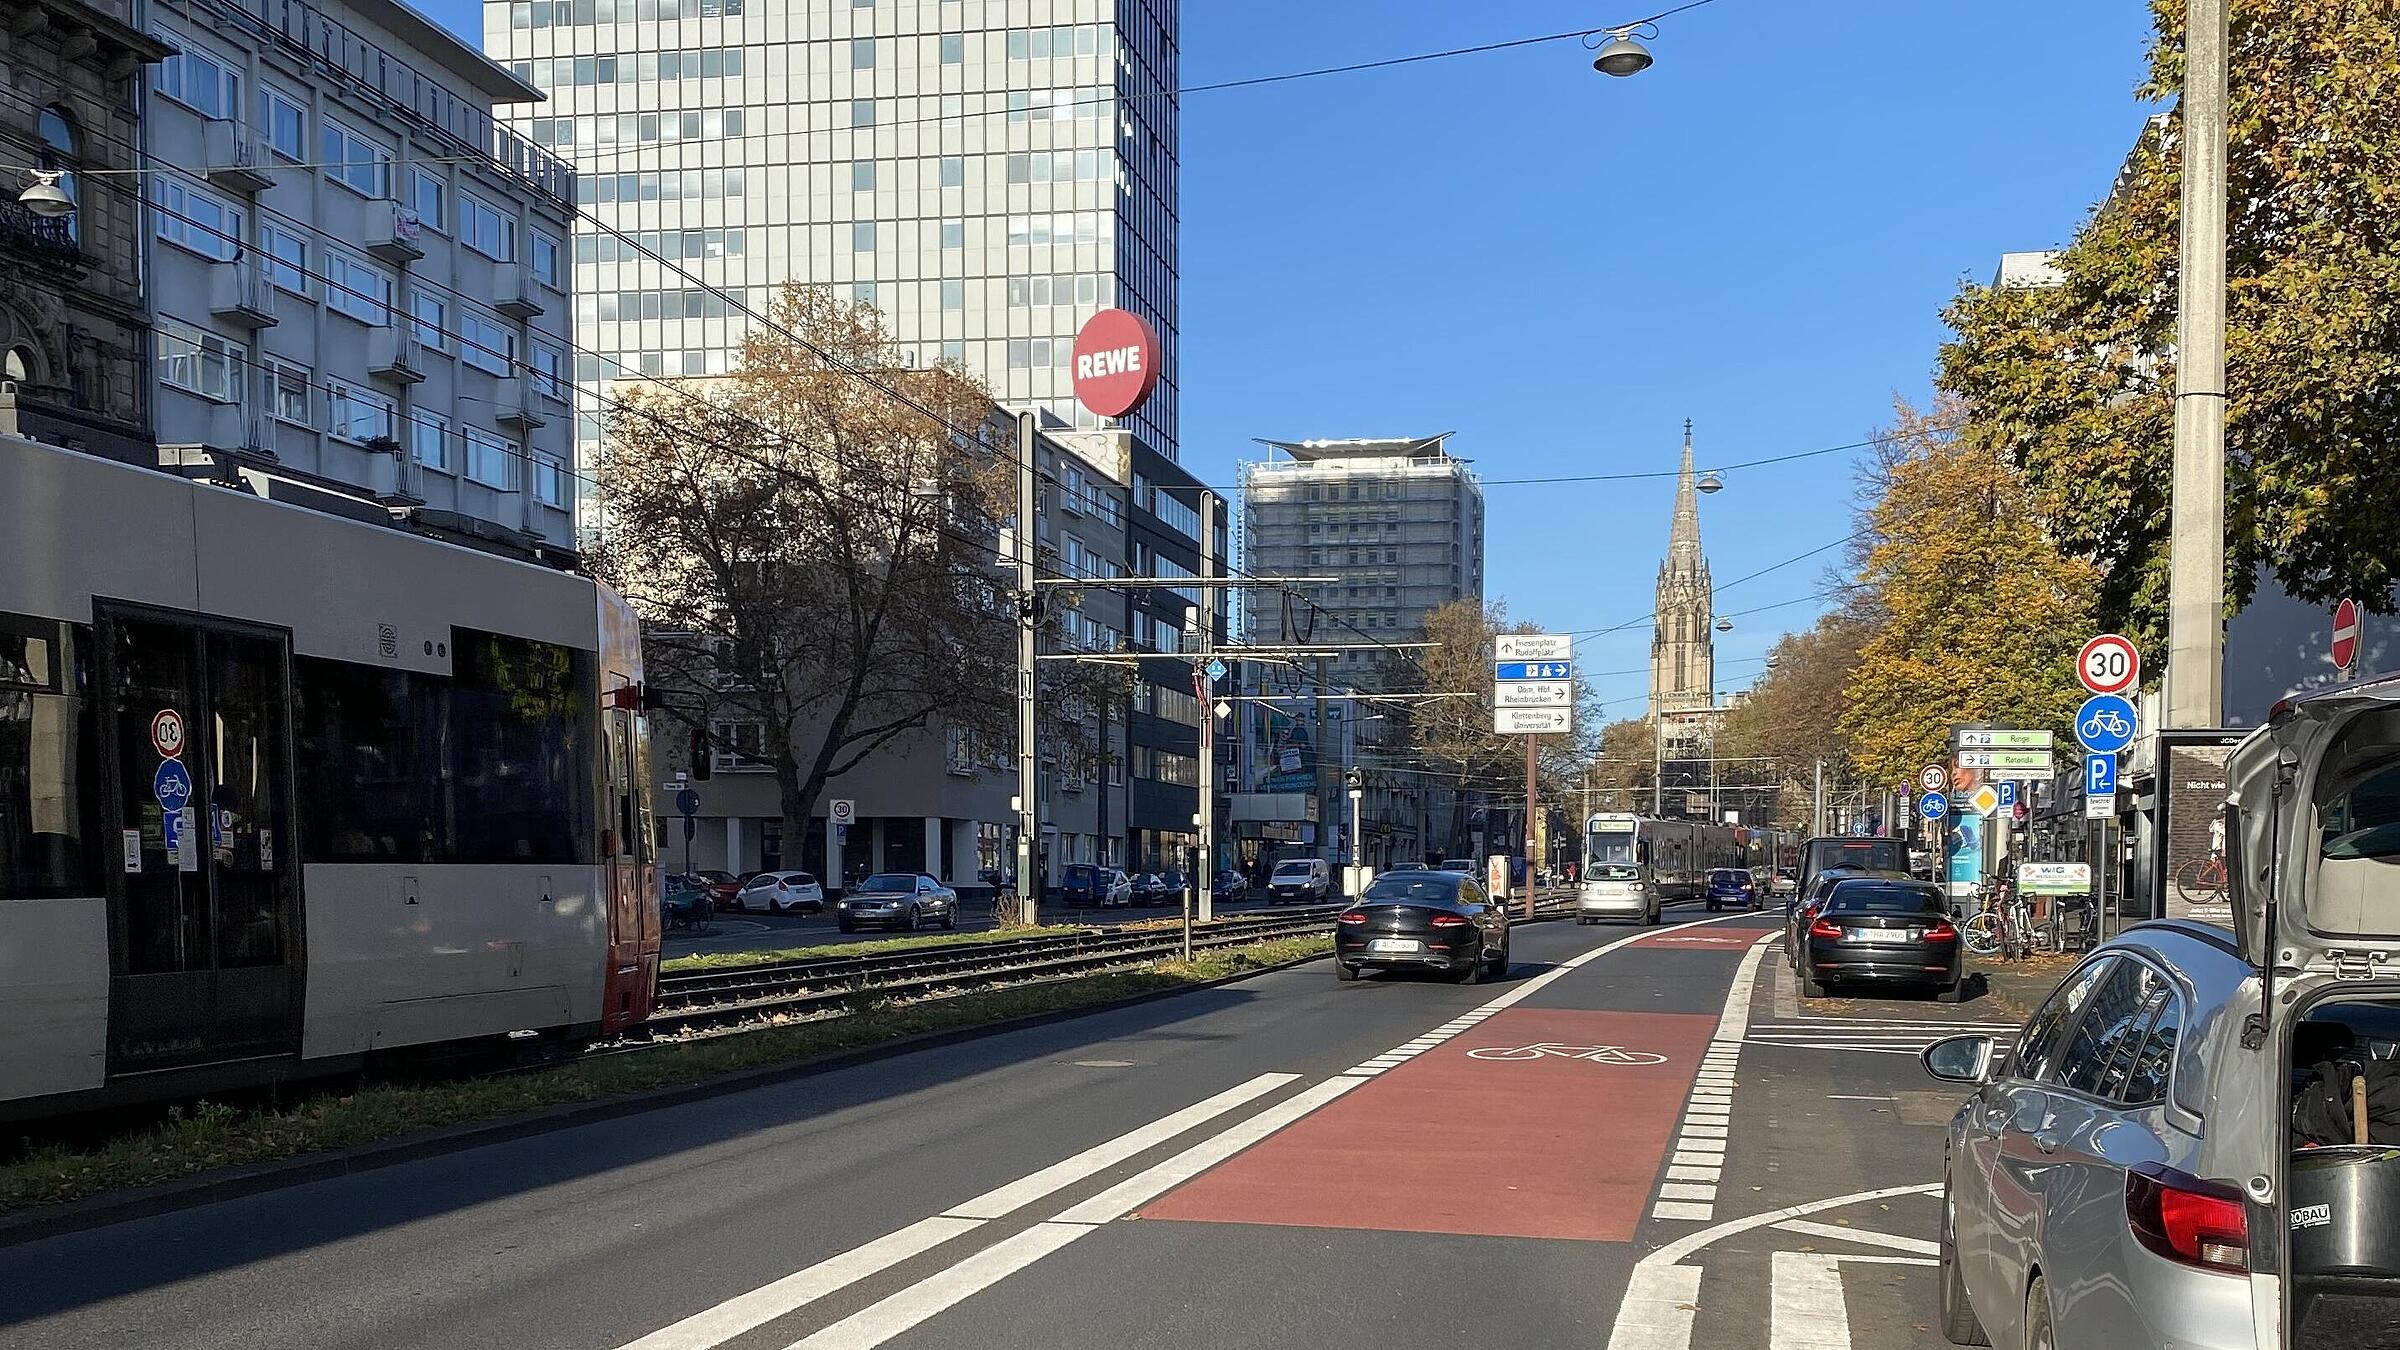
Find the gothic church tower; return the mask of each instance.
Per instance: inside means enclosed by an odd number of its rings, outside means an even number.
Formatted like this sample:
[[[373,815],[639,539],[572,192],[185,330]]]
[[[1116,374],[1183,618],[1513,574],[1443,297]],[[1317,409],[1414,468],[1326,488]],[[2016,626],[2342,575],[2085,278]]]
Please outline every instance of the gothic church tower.
[[[1690,423],[1687,419],[1668,551],[1658,573],[1648,715],[1710,709],[1714,703],[1713,639],[1713,597],[1710,573],[1701,545]]]

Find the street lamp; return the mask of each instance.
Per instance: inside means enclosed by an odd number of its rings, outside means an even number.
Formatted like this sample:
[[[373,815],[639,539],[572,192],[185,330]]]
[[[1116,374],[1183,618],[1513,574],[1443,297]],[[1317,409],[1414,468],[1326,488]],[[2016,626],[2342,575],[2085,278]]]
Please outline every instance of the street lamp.
[[[1698,492],[1705,494],[1713,494],[1722,490],[1725,485],[1722,479],[1714,470],[1702,472],[1695,485]]]
[[[64,170],[28,170],[33,182],[19,193],[18,201],[36,216],[48,219],[62,218],[70,215],[77,209],[74,200],[60,185]]]
[[[1731,632],[1734,626],[1729,618],[1720,617],[1715,620],[1714,629],[1718,632]]]
[[[1647,69],[1654,63],[1654,59],[1646,47],[1631,36],[1633,28],[1611,30],[1610,40],[1599,49],[1593,64],[1595,70],[1614,77],[1629,77]]]

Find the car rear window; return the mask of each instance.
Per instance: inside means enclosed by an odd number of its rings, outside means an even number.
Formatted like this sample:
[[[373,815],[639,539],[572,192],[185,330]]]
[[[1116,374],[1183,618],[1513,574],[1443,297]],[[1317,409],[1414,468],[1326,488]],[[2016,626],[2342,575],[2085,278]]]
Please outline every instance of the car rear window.
[[[1827,910],[1831,913],[1910,914],[1947,914],[1947,905],[1937,891],[1917,888],[1851,885],[1840,888],[1828,901]]]
[[[1404,875],[1387,874],[1371,882],[1361,894],[1362,901],[1450,900],[1456,898],[1460,889],[1460,879],[1445,874],[1427,873],[1412,873]]]
[[[777,878],[774,874],[762,873],[751,878],[748,882],[744,883],[743,889],[766,889],[771,888],[777,884]]]

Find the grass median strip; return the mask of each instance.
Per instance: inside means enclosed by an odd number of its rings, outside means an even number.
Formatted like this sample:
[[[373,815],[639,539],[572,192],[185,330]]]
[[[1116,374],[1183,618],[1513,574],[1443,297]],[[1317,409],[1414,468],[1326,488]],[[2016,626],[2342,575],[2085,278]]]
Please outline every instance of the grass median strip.
[[[209,1171],[376,1143],[423,1130],[494,1119],[542,1108],[694,1083],[930,1032],[952,1030],[1204,983],[1325,952],[1331,937],[1314,935],[1204,951],[1189,961],[943,997],[869,1004],[845,1015],[680,1043],[528,1072],[429,1084],[382,1084],[347,1092],[327,1091],[282,1109],[241,1109],[207,1101],[176,1110],[164,1122],[78,1147],[50,1143],[21,1150],[0,1164],[0,1214],[168,1181]]]
[[[788,961],[844,958],[1027,937],[1065,936],[1090,930],[1081,925],[1051,925],[1032,927],[1012,927],[995,931],[944,933],[782,949],[700,953],[671,958],[661,964],[662,973],[673,974],[729,969]]]

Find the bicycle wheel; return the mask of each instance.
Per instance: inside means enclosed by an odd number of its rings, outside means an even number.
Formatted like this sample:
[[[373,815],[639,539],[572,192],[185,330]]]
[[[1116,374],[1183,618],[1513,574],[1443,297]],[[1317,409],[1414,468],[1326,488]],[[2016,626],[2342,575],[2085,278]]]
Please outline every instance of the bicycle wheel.
[[[1977,955],[1991,955],[1999,951],[2001,940],[1999,917],[1994,911],[1983,911],[1960,926],[1962,939],[1968,951]]]

